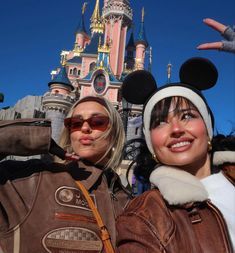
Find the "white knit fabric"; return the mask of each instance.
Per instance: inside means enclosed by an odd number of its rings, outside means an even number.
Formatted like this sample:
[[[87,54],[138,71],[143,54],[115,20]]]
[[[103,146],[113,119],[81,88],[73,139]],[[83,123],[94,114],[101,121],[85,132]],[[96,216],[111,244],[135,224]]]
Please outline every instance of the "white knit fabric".
[[[232,240],[233,248],[235,251],[235,187],[228,180],[223,174],[221,171],[220,173],[214,174],[207,177],[201,180],[201,181],[205,187],[209,195],[209,198],[214,205],[221,211],[227,224],[231,240]]]

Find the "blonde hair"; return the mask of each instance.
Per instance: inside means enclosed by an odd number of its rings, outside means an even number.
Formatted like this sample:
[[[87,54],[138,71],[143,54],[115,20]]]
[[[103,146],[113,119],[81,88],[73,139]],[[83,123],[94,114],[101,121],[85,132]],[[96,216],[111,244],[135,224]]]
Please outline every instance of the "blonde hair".
[[[106,130],[100,138],[103,139],[109,138],[108,146],[106,151],[100,160],[95,163],[97,164],[106,157],[108,157],[107,161],[104,167],[109,168],[116,169],[120,165],[122,157],[122,153],[125,141],[125,134],[122,120],[118,112],[114,107],[110,101],[103,97],[89,96],[83,98],[75,103],[71,108],[66,117],[71,117],[77,105],[84,102],[94,101],[102,105],[106,110],[108,114],[110,122],[109,123],[110,127]],[[73,152],[70,137],[70,133],[67,128],[63,127],[59,142],[59,145],[68,152],[71,153]],[[54,159],[58,162],[63,163],[66,162],[56,158]]]

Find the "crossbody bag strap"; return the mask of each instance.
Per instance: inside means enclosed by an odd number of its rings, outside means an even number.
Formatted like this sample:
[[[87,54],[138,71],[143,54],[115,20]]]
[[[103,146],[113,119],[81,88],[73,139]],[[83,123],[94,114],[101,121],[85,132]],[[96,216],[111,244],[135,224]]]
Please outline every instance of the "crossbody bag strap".
[[[115,252],[111,243],[110,236],[106,227],[103,222],[101,217],[88,192],[82,183],[78,181],[75,181],[78,187],[80,188],[84,195],[88,203],[88,204],[92,211],[94,215],[98,225],[100,229],[101,234],[101,238],[103,242],[106,253],[113,253]]]

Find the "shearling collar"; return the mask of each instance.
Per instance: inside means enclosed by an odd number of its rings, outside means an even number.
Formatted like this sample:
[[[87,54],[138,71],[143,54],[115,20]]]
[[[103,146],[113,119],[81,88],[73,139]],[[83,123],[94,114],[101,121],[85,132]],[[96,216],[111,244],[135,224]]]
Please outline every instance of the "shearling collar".
[[[235,163],[235,151],[218,151],[214,153],[213,158],[213,164],[216,165],[221,165],[225,163]]]
[[[150,178],[150,182],[159,189],[163,197],[169,204],[174,205],[181,205],[192,202],[199,202],[204,201],[208,198],[208,194],[205,188],[199,179],[189,173],[170,166],[160,166],[151,173]]]

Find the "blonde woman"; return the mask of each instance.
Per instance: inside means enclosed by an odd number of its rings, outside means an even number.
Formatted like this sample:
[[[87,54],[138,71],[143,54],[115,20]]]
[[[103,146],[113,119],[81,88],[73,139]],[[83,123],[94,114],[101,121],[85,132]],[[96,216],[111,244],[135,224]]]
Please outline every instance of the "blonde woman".
[[[69,154],[65,162],[61,160],[54,163],[46,163],[39,160],[30,160],[25,162],[7,161],[2,162],[0,166],[1,176],[0,200],[1,204],[0,221],[0,244],[5,253],[17,252],[21,253],[30,252],[38,253],[47,252],[114,252],[116,240],[115,219],[121,213],[131,197],[129,193],[122,185],[119,178],[115,172],[121,161],[121,155],[124,142],[124,131],[120,116],[110,102],[103,98],[90,96],[82,99],[74,104],[65,121],[65,126],[62,132],[60,144]],[[45,149],[49,147],[50,137],[48,128],[39,124],[24,128],[24,136],[21,131],[20,124],[15,123],[14,134],[3,144],[14,146],[16,150],[23,150],[27,145],[23,145],[24,141],[15,141],[27,138],[27,133],[31,134],[30,138],[37,142],[47,141],[47,145],[43,145]],[[41,132],[33,134],[33,128],[39,127]],[[28,152],[39,148],[36,143]],[[9,127],[2,128],[5,133],[9,132]],[[3,147],[0,153],[6,155]],[[41,153],[43,146],[41,142]],[[12,145],[18,143],[18,146]]]

